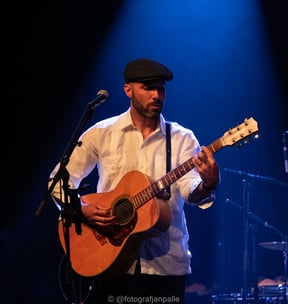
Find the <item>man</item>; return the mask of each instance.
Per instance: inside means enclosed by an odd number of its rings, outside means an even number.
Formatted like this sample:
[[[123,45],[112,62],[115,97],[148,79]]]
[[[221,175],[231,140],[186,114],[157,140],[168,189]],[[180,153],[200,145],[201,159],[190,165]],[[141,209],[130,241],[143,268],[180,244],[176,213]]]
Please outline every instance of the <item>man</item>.
[[[127,111],[117,116],[98,122],[87,130],[80,138],[81,145],[75,148],[67,165],[67,171],[69,175],[69,187],[75,189],[79,187],[82,180],[90,174],[93,169],[97,168],[99,177],[97,185],[97,193],[108,193],[117,188],[120,181],[125,184],[125,177],[127,173],[136,171],[156,181],[167,174],[166,160],[168,155],[166,149],[167,140],[170,132],[171,143],[171,170],[176,169],[188,159],[192,159],[192,169],[178,178],[168,187],[159,183],[155,184],[158,199],[169,206],[169,222],[166,228],[155,236],[142,238],[133,260],[128,263],[124,273],[115,274],[110,280],[97,280],[98,285],[94,293],[99,303],[118,303],[117,297],[121,297],[121,303],[131,303],[131,297],[137,297],[139,303],[141,297],[146,297],[152,303],[152,296],[167,302],[183,303],[184,299],[186,275],[191,272],[190,265],[191,254],[188,245],[189,236],[183,207],[185,202],[191,205],[206,208],[212,204],[215,198],[215,190],[219,183],[219,168],[210,150],[204,146],[200,147],[199,142],[192,131],[175,122],[170,122],[170,131],[167,131],[162,113],[166,91],[166,81],[173,80],[173,74],[167,67],[156,61],[144,58],[140,58],[127,63],[123,73],[125,81],[123,89],[130,102],[130,106]],[[112,205],[104,205],[100,202],[92,203],[87,202],[84,197],[81,201],[81,210],[85,221],[103,236],[107,231],[107,237],[120,227],[116,209],[112,211]],[[139,222],[148,223],[150,219],[150,214],[141,215],[136,213],[133,219]],[[63,200],[59,183],[53,192],[53,197]],[[128,180],[132,192],[135,186],[139,187],[139,179]],[[52,179],[58,169],[57,165],[51,174]],[[133,235],[133,227],[129,234]],[[100,259],[94,263],[102,263]]]

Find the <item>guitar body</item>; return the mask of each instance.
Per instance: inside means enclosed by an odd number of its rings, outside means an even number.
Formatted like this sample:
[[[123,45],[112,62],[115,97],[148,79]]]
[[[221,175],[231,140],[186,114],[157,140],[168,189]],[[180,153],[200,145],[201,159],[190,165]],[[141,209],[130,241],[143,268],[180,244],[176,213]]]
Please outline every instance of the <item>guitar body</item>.
[[[81,199],[84,203],[96,205],[104,208],[112,208],[112,212],[119,220],[120,224],[115,225],[112,231],[101,231],[84,223],[81,223],[82,234],[77,234],[74,222],[69,229],[70,249],[71,262],[73,270],[80,275],[88,277],[98,277],[102,280],[109,280],[122,273],[126,272],[136,258],[138,249],[141,243],[145,238],[154,237],[166,231],[170,225],[171,219],[171,211],[167,201],[157,199],[154,197],[147,201],[139,207],[137,207],[137,200],[130,203],[130,199],[142,190],[150,186],[149,178],[144,174],[138,171],[131,171],[123,177],[113,191],[104,193],[93,193],[81,196]],[[61,244],[66,254],[65,233],[65,219],[61,219],[59,223],[58,231]]]

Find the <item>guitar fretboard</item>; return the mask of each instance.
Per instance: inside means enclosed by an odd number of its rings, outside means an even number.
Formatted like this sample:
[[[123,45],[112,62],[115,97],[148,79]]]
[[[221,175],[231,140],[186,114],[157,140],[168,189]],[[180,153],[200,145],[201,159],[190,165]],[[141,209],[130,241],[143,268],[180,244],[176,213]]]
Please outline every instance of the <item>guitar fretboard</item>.
[[[139,208],[148,201],[157,195],[167,187],[175,182],[180,178],[190,171],[195,167],[193,163],[192,157],[173,170],[169,172],[164,176],[156,181],[136,195],[130,199],[134,205],[136,209]],[[223,145],[220,137],[208,146],[209,150],[213,153],[221,149]]]

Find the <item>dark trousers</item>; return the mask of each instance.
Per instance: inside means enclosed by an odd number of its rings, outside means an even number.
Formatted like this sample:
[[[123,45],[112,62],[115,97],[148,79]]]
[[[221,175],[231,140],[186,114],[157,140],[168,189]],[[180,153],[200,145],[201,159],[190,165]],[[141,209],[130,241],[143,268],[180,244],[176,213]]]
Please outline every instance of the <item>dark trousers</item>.
[[[132,275],[124,274],[118,278],[110,282],[103,282],[94,284],[93,290],[87,302],[90,304],[115,304],[122,303],[120,304],[131,303],[169,303],[182,304],[184,303],[185,289],[186,276],[162,276],[156,275],[136,274]]]

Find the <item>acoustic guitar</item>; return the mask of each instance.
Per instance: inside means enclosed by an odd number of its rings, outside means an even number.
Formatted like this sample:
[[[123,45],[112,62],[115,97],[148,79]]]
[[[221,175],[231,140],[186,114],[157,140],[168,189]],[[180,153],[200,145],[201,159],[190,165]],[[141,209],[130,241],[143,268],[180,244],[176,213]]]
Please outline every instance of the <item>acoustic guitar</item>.
[[[65,240],[69,239],[71,268],[78,274],[85,277],[92,277],[96,279],[109,280],[127,271],[137,256],[137,251],[141,243],[145,238],[156,237],[166,232],[170,225],[171,219],[171,215],[170,208],[166,200],[159,199],[159,194],[167,187],[175,182],[188,172],[194,168],[192,157],[176,168],[172,170],[158,180],[154,181],[148,176],[138,171],[132,171],[128,173],[122,178],[113,191],[104,193],[92,193],[80,196],[84,203],[96,205],[105,208],[111,208],[111,213],[116,216],[117,222],[111,229],[105,231],[90,225],[84,221],[81,224],[81,234],[77,230],[74,223],[67,227],[65,218],[60,219],[58,227],[59,238],[64,251],[67,255],[66,244]],[[258,126],[256,121],[252,117],[235,127],[224,133],[224,135],[211,143],[208,147],[212,154],[226,146],[241,145],[249,142],[249,137],[257,138]]]

